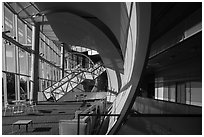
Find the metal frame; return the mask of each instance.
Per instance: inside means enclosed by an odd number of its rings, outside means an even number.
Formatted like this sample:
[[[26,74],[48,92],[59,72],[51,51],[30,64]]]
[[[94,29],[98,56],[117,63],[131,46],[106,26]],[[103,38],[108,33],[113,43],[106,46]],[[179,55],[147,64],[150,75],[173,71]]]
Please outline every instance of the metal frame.
[[[35,51],[24,46],[12,38],[8,36],[3,32],[2,33],[2,38],[4,38],[6,42],[7,41],[8,41],[12,43],[16,46],[19,47],[27,52],[32,54],[36,54]],[[55,65],[49,61],[40,56],[39,55],[40,60],[41,60],[49,64],[49,65],[53,65],[52,66],[61,70],[61,68]]]
[[[76,69],[80,71],[76,72],[78,71],[73,71],[73,72],[66,76],[62,79],[51,86],[45,89],[43,92],[47,100],[51,97],[56,101],[60,99],[62,97],[56,97],[60,94],[61,95],[63,95],[73,90],[74,89],[86,79],[87,79],[86,73],[90,73],[95,75],[92,75],[92,79],[94,80],[101,74],[105,71],[105,68],[100,64],[102,63],[97,63],[92,67],[86,70],[80,69]],[[69,90],[69,85],[72,88],[70,89]],[[72,76],[69,78],[70,74]],[[62,91],[57,91],[57,90],[61,90]]]

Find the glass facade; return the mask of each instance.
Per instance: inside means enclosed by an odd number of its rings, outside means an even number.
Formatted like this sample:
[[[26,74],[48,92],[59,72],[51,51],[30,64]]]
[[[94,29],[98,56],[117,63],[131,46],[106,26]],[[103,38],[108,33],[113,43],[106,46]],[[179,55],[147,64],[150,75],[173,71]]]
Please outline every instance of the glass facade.
[[[14,3],[9,3],[11,7],[7,4],[3,4],[3,29],[3,33],[19,43],[16,45],[7,39],[3,38],[2,43],[3,43],[2,50],[2,73],[3,71],[2,80],[3,84],[2,88],[3,102],[11,102],[14,100],[29,99],[31,94],[32,86],[32,64],[34,63],[32,59],[33,52],[32,51],[33,38],[32,29],[29,23],[24,20],[21,19],[21,14],[17,14],[21,9],[18,4]],[[70,73],[70,70],[76,67],[81,64],[83,68],[88,68],[94,65],[89,56],[98,54],[97,51],[79,46],[71,46],[71,50],[75,52],[72,53],[66,52],[66,50],[63,51],[63,46],[48,38],[43,32],[40,26],[39,51],[39,89],[39,93],[43,91],[53,84],[60,80],[62,77],[63,69],[62,65],[64,65],[64,76]],[[65,59],[61,59],[63,54],[65,54]],[[24,50],[21,46],[22,46],[29,50]],[[19,13],[24,13],[23,11]],[[64,64],[61,62],[64,61]],[[37,11],[33,12],[36,13]]]
[[[39,64],[39,76],[40,80],[39,81],[39,85],[40,91],[42,91],[48,87],[53,83],[59,80],[60,78],[60,70],[61,72],[60,65],[60,61],[61,55],[60,51],[61,49],[59,46],[55,45],[53,41],[49,40],[43,33],[40,33],[40,41],[39,48],[40,56],[44,59],[48,61],[46,63],[44,60],[40,59]],[[53,64],[55,65],[52,65]]]
[[[199,81],[192,81],[188,82],[176,82],[168,84],[161,83],[157,84],[155,84],[155,99],[156,99],[173,102],[185,104],[200,106],[202,106],[202,83]]]
[[[29,95],[31,88],[31,63],[32,65],[31,56],[33,53],[24,50],[17,45],[15,45],[7,39],[3,39],[2,42],[3,45],[2,48],[2,100],[5,104],[5,102],[11,102],[14,100],[29,99]],[[40,92],[49,86],[54,82],[58,81],[60,78],[61,65],[60,61],[61,55],[61,46],[59,46],[49,39],[42,33],[40,33],[40,40],[39,47],[40,51],[39,68],[39,92]],[[8,36],[26,48],[31,49],[32,43],[32,30],[29,25],[22,21],[18,15],[11,10],[4,4],[3,11],[3,32]]]

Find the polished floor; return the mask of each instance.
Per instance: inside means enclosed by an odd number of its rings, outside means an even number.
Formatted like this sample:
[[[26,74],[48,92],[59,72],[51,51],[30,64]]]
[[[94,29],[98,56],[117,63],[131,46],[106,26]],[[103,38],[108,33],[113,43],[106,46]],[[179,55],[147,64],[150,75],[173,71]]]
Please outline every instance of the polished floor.
[[[46,103],[41,103],[37,105],[37,110],[34,112],[30,111],[18,114],[10,115],[8,113],[2,117],[2,135],[59,135],[59,120],[73,119],[75,114],[75,110],[85,110],[90,103],[83,104],[82,102],[70,102],[52,103],[48,103],[44,102]],[[155,117],[150,116],[146,117],[138,117],[136,113],[132,116],[130,115],[125,121],[117,134],[120,135],[198,135],[202,134],[202,116],[198,115],[188,115],[184,117],[179,116],[163,116],[163,115]],[[33,127],[29,125],[28,128],[28,132],[26,132],[26,127],[21,125],[20,131],[18,127],[19,126],[15,126],[12,133],[12,124],[19,120],[33,120]],[[101,130],[99,134],[103,135],[106,133],[107,125],[109,124],[103,124],[106,125],[100,128],[105,130]]]
[[[138,116],[134,114],[133,116],[130,115],[121,127],[117,134],[120,135],[202,135],[202,115],[171,115],[164,115],[160,114],[156,115],[151,115],[151,114],[144,116]]]

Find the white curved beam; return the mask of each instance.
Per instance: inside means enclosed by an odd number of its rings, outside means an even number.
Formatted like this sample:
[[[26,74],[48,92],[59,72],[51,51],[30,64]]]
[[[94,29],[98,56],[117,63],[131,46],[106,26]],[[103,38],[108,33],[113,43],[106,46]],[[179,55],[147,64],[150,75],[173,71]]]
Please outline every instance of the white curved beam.
[[[135,59],[130,63],[133,65],[132,72],[132,74],[130,78],[123,86],[123,87],[117,97],[115,102],[113,103],[112,114],[116,114],[114,113],[120,114],[120,117],[116,120],[118,121],[111,121],[113,122],[109,124],[109,129],[107,133],[110,134],[114,134],[117,132],[121,125],[123,121],[127,116],[128,112],[131,108],[134,102],[136,95],[138,92],[137,88],[142,74],[145,63],[145,61],[147,58],[148,45],[149,37],[150,26],[151,8],[151,4],[149,3],[136,3],[137,23],[137,29],[136,46],[134,55],[133,55]],[[127,61],[128,57],[127,59],[126,57],[125,62]]]

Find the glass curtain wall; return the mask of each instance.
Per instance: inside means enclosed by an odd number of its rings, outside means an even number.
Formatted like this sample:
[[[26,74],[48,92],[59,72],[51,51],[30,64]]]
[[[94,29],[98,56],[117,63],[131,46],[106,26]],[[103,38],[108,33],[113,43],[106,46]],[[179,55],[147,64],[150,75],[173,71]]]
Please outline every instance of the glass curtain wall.
[[[202,106],[202,82],[198,81],[189,81],[187,82],[173,82],[168,84],[160,83],[155,83],[155,99],[156,99],[173,102],[185,104],[200,106]]]
[[[16,87],[15,83],[16,77],[15,78],[16,72],[16,55],[15,57],[16,51],[16,46],[11,43],[5,40],[1,40],[3,41],[3,50],[1,51],[4,51],[2,55],[3,55],[2,59],[4,59],[2,66],[4,86],[4,89],[1,91],[4,93],[6,92],[3,90],[7,90],[7,99],[4,101],[9,101],[9,102],[16,99],[16,93],[15,91]],[[14,15],[8,8],[4,7],[3,10],[4,10],[3,19],[3,31],[4,31],[8,32],[6,34],[11,37],[14,38],[16,38],[16,31]],[[5,97],[5,94],[4,95]]]
[[[13,44],[6,39],[2,39],[2,95],[2,99],[3,103],[7,102],[10,103],[14,100],[19,100],[28,99],[31,87],[30,88],[31,64],[31,54],[32,54]],[[56,44],[45,36],[42,32],[40,35],[40,51],[39,70],[40,74],[39,75],[39,83],[40,87],[39,91],[41,91],[60,79],[60,70],[61,72],[60,63],[60,55],[61,57],[60,49],[61,47]],[[4,5],[2,10],[3,32],[8,36],[15,40],[22,45],[26,47],[31,49],[32,39],[32,31],[28,24],[27,24],[17,16],[17,14],[10,10],[7,6],[3,4]]]
[[[39,53],[42,58],[48,61],[48,62],[43,61],[45,60],[40,59],[39,64],[39,82],[40,91],[42,91],[53,84],[53,83],[57,82],[60,78],[60,56],[61,58],[60,51],[60,47],[53,43],[53,41],[49,40],[44,34],[40,33],[40,38]],[[53,64],[55,65],[52,65]]]

